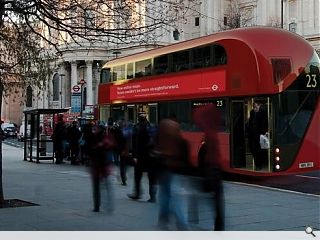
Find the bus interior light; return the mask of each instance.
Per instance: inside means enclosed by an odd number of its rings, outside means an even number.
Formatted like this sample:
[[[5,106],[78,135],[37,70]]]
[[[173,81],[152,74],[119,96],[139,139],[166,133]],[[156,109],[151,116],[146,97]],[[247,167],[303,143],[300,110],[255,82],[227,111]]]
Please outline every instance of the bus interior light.
[[[278,155],[276,158],[276,161],[280,161],[280,157]]]
[[[280,153],[280,149],[278,148],[276,148],[275,151],[276,153]]]
[[[276,166],[277,171],[278,170],[280,169],[280,165],[278,163]]]

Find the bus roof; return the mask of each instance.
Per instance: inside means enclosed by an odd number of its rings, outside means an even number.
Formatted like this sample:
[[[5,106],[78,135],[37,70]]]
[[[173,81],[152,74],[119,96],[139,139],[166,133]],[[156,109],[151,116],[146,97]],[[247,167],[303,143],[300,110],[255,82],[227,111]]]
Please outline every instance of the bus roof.
[[[276,42],[286,49],[291,49],[296,47],[297,41],[306,42],[302,37],[297,34],[290,32],[286,30],[277,28],[269,27],[247,27],[243,28],[234,29],[216,33],[198,38],[189,40],[160,47],[139,53],[134,54],[118,58],[110,61],[105,64],[102,68],[107,68],[124,64],[129,62],[133,62],[155,57],[170,53],[208,44],[216,42],[217,43],[222,40],[229,39],[236,39],[244,42],[253,49],[264,49],[268,52],[270,41]]]

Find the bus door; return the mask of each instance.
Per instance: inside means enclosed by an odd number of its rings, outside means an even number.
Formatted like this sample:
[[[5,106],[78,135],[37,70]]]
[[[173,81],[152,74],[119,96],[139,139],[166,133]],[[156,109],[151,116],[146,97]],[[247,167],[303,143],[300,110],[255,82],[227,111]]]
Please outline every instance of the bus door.
[[[149,109],[149,120],[152,125],[156,126],[158,123],[158,104],[156,103],[150,103],[149,105],[148,103]]]
[[[253,171],[258,170],[254,158],[258,158],[261,163],[262,167],[259,171],[270,172],[272,164],[271,165],[270,158],[271,154],[269,149],[261,150],[258,154],[255,150],[258,143],[253,144],[252,131],[252,126],[254,118],[254,112],[253,108],[254,104],[254,98],[249,98],[242,100],[236,100],[232,101],[231,108],[231,144],[232,152],[231,150],[232,157],[231,166],[234,168],[238,168],[245,169]],[[270,145],[272,145],[272,138],[271,140],[273,130],[272,117],[272,105],[269,97],[262,97],[264,98],[259,98],[259,102],[262,102],[261,107],[265,113],[266,121],[268,132],[268,137],[270,141]]]
[[[137,110],[138,114],[141,113],[142,113],[146,114],[147,120],[153,125],[157,125],[158,121],[158,104],[156,103],[151,103],[147,104],[138,104],[137,106]]]
[[[111,117],[112,117],[114,122],[117,122],[121,120],[122,119],[124,119],[125,115],[125,108],[127,108],[123,105],[115,105],[111,107]]]
[[[131,104],[133,105],[127,105],[127,109],[125,119],[129,121],[131,123],[135,123],[137,118],[135,109],[135,105]]]
[[[245,152],[245,141],[244,143],[245,135],[245,101],[243,100],[232,100],[231,103],[231,119],[230,117],[231,123],[231,158],[231,167],[234,168],[247,168]]]

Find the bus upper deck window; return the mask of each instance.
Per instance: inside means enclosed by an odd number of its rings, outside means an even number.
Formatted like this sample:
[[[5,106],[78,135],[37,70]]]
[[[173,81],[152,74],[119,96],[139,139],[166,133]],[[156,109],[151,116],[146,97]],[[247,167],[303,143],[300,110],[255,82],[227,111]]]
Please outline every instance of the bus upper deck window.
[[[206,47],[197,48],[193,49],[192,52],[192,56],[191,67],[194,68],[201,68],[210,66],[210,46],[204,46]]]
[[[163,55],[165,56],[161,56],[154,58],[154,74],[161,74],[169,72],[169,66],[168,55]]]
[[[114,77],[113,79],[114,81],[119,80],[124,80],[125,78],[125,65],[123,65],[125,64],[113,67],[113,71]]]
[[[134,77],[133,72],[133,63],[128,63],[127,66],[127,79],[132,79]]]
[[[227,63],[227,57],[225,49],[221,46],[219,45],[215,45],[213,46],[214,50],[214,56],[213,61],[214,59],[214,65],[223,65]]]
[[[173,71],[176,72],[182,71],[184,70],[188,70],[189,68],[189,51],[181,51],[183,52],[179,52],[173,53],[173,63],[172,61],[173,67]]]
[[[107,69],[102,69],[100,78],[100,82],[102,83],[106,83],[111,81],[111,69],[109,68],[105,68]]]
[[[147,59],[145,60],[139,61],[135,63],[135,77],[137,78],[145,76],[147,76],[151,75],[151,59]]]

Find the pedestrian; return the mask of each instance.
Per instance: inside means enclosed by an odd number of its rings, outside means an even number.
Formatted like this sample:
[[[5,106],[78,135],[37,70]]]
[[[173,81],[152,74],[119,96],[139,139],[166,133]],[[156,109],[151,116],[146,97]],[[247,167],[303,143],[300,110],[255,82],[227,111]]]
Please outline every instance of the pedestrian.
[[[194,121],[203,132],[204,132],[205,136],[204,142],[199,153],[199,171],[202,178],[202,191],[209,193],[213,202],[209,203],[213,206],[215,212],[214,223],[214,231],[222,231],[225,229],[224,208],[223,184],[222,182],[221,159],[221,155],[219,149],[219,144],[217,136],[217,126],[219,122],[219,117],[215,107],[213,104],[207,104],[209,105],[202,106],[195,109],[193,116]]]
[[[108,152],[108,153],[111,158],[113,163],[117,166],[119,166],[120,151],[119,149],[123,143],[119,142],[116,147]],[[107,128],[107,132],[117,137],[121,137],[121,128],[118,123],[114,122],[113,125],[112,125]],[[121,139],[117,139],[120,141],[121,141]]]
[[[70,151],[70,155],[71,163],[72,165],[76,165],[79,164],[78,158],[79,156],[79,140],[81,136],[81,133],[79,129],[78,125],[76,121],[73,121],[71,125],[68,129],[67,134],[67,138],[69,143]]]
[[[54,129],[53,134],[51,137],[53,140],[53,144],[56,161],[54,162],[57,164],[61,164],[63,163],[64,153],[64,144],[66,140],[66,129],[65,124],[63,120],[63,116],[62,115],[58,115],[58,121]]]
[[[120,157],[119,158],[119,163],[121,182],[122,185],[125,186],[127,185],[127,177],[126,172],[127,166],[132,160],[132,153],[130,152],[130,148],[132,141],[132,126],[129,125],[129,122],[123,119],[120,123],[119,127],[118,128],[114,128],[113,134],[117,144],[116,145],[115,150]]]
[[[91,175],[93,187],[93,199],[94,207],[93,212],[100,212],[101,198],[100,183],[105,180],[107,189],[108,199],[107,205],[109,213],[113,210],[113,195],[111,185],[108,181],[109,180],[108,176],[110,175],[111,171],[111,159],[108,159],[107,151],[113,148],[115,144],[114,140],[110,134],[107,134],[105,127],[100,125],[94,125],[92,128],[93,137],[91,141],[92,141],[91,147],[89,150]]]
[[[161,230],[167,230],[171,214],[175,217],[178,230],[187,230],[188,228],[184,215],[181,208],[181,200],[178,193],[179,189],[178,183],[175,180],[175,176],[174,172],[181,170],[189,161],[189,148],[186,140],[183,139],[180,132],[180,127],[179,123],[171,119],[164,119],[160,121],[158,133],[153,151],[153,158],[157,160],[157,172],[159,187],[159,209],[158,224]]]
[[[255,166],[257,171],[260,171],[266,163],[268,154],[267,149],[262,149],[260,143],[260,135],[266,135],[268,131],[268,119],[267,112],[262,102],[263,101],[256,100],[253,105],[254,115],[252,123],[252,149],[254,160]]]
[[[82,165],[89,165],[89,149],[91,149],[93,141],[93,134],[92,130],[93,126],[93,122],[89,121],[81,127],[81,134],[82,134],[79,140],[80,154],[80,161]]]
[[[149,155],[149,151],[151,147],[151,139],[149,131],[150,125],[147,119],[145,114],[140,114],[138,118],[138,123],[135,125],[133,133],[133,158],[135,162],[134,169],[134,191],[132,194],[128,194],[128,197],[134,200],[141,199],[141,180],[144,172],[148,172],[149,188],[149,197],[148,202],[156,202],[156,177],[152,167],[151,159]]]

